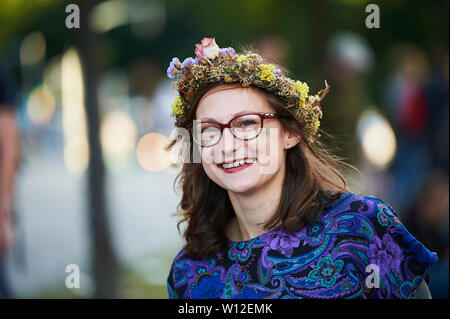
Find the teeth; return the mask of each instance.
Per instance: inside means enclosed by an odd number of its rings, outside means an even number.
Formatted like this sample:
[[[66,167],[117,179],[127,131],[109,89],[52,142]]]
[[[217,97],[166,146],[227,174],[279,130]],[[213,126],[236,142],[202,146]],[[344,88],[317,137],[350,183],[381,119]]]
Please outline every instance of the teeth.
[[[228,169],[233,167],[237,167],[246,163],[251,163],[255,162],[255,159],[245,159],[247,160],[243,160],[237,161],[233,163],[226,164],[222,164],[222,167]]]

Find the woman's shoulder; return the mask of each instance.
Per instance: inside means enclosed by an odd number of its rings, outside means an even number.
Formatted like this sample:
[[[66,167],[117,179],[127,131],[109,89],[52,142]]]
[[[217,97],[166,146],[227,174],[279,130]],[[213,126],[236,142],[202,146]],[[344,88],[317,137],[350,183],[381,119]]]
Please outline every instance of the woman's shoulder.
[[[202,257],[198,254],[193,252],[190,252],[187,248],[187,244],[184,244],[175,256],[172,261],[171,268],[171,274],[178,268],[182,268],[187,266],[185,265],[189,265],[205,263],[210,263],[212,259],[211,257]]]
[[[183,298],[179,294],[177,287],[178,286],[180,269],[182,269],[186,266],[185,264],[185,260],[189,260],[189,255],[186,249],[186,243],[181,248],[176,254],[172,261],[167,279],[166,281],[169,299],[176,299]]]
[[[437,261],[437,254],[432,252],[413,236],[402,223],[399,215],[393,207],[386,201],[376,196],[366,195],[355,193],[343,193],[337,201],[322,215],[321,222],[330,226],[330,231],[339,236],[341,245],[346,246],[345,242],[352,242],[352,246],[358,242],[358,247],[363,247],[364,257],[367,265],[376,265],[379,272],[384,289],[378,290],[378,293],[385,294],[387,290],[400,296],[409,297],[424,279],[428,283],[431,268]],[[363,242],[354,239],[359,237]]]
[[[220,252],[214,257],[201,257],[198,253],[191,252],[187,249],[187,245],[185,243],[173,259],[167,279],[167,286],[169,298],[172,299],[184,298],[190,283],[203,273],[214,273],[215,258],[224,259]]]
[[[203,258],[194,253],[190,253],[187,248],[187,244],[184,244],[176,254],[173,258],[172,263],[172,268],[178,264],[185,261],[201,261]]]
[[[321,192],[319,196],[324,206],[325,210],[334,209],[342,209],[343,206],[348,205],[354,205],[359,203],[374,202],[384,202],[383,200],[377,197],[370,195],[366,195],[354,192],[334,191],[328,190],[324,190],[326,191]]]
[[[404,226],[398,213],[386,200],[376,196],[348,192],[341,195],[332,206],[325,211],[322,217],[325,220],[330,219],[337,223],[337,227],[343,231],[347,231],[351,234],[352,230],[356,230],[366,233],[369,240],[388,240],[389,237],[396,238],[402,249],[409,250],[418,254],[423,259],[430,263],[434,264],[437,260],[437,255],[432,253],[417,240]]]
[[[360,214],[366,216],[372,216],[383,212],[392,217],[393,220],[399,222],[399,217],[395,209],[387,202],[379,197],[350,192],[339,192],[333,201],[327,201],[327,205],[325,205],[324,216],[332,217],[336,215],[351,214]]]

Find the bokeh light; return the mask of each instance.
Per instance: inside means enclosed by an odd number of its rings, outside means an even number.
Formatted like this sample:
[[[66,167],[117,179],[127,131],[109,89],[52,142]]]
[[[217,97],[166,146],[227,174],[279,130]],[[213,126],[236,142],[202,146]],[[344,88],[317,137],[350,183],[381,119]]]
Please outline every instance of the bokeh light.
[[[70,173],[77,176],[82,175],[88,167],[89,157],[89,150],[87,136],[87,127],[84,103],[84,89],[81,65],[78,53],[75,49],[71,48],[64,53],[62,60],[61,72],[62,100],[62,120],[64,140],[64,162]]]
[[[127,23],[129,19],[129,11],[127,3],[125,1],[117,0],[108,0],[110,1],[105,1],[97,5],[92,11],[89,18],[89,22],[91,29],[99,33],[106,32]]]
[[[61,55],[57,55],[49,60],[46,64],[44,69],[43,76],[43,82],[45,86],[49,87],[54,95],[56,102],[57,100],[56,106],[58,107],[59,102],[61,99]]]
[[[104,159],[107,166],[111,171],[116,172],[124,168],[130,161],[133,157],[137,138],[137,128],[135,123],[127,112],[118,109],[113,111],[108,112],[102,121],[100,129],[100,136]]]
[[[373,110],[369,110],[362,113],[359,119],[357,129],[358,137],[361,144],[364,155],[375,167],[382,168],[387,167],[394,157],[396,152],[397,146],[396,138],[393,129],[387,120],[377,112]]]
[[[29,96],[26,104],[26,108],[28,117],[33,124],[40,126],[48,124],[52,118],[54,114],[56,105],[54,96],[52,92],[48,87],[44,85],[40,85],[33,89]]]
[[[163,1],[157,0],[151,1],[129,0],[109,0],[101,3],[94,7],[89,17],[89,24],[91,29],[98,33],[105,33],[116,28],[126,25],[131,25],[132,31],[134,35],[144,38],[154,36],[162,31],[166,22],[165,6]]]
[[[20,60],[22,65],[26,66],[34,64],[42,60],[45,54],[46,50],[46,41],[41,31],[35,31],[26,36],[21,45],[20,50]]]
[[[153,172],[160,171],[164,169],[170,165],[170,153],[163,149],[169,142],[167,137],[161,134],[154,132],[145,135],[140,139],[137,148],[136,153],[137,159],[140,165],[146,170]]]
[[[67,168],[70,173],[75,176],[81,176],[86,170],[88,165],[89,157],[89,146],[86,138],[82,137],[73,136],[65,141],[64,146],[64,161]]]

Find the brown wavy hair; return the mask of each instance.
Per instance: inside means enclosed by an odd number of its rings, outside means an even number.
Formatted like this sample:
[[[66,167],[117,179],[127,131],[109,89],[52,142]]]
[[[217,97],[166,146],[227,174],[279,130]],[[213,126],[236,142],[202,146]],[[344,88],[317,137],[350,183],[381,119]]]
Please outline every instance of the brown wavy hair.
[[[337,199],[344,192],[351,192],[343,175],[340,170],[345,167],[357,170],[354,166],[345,162],[343,158],[329,151],[325,144],[317,139],[312,143],[307,142],[307,131],[299,120],[289,110],[285,108],[282,100],[277,96],[258,88],[248,87],[262,93],[272,109],[280,116],[279,120],[283,128],[301,136],[300,142],[295,146],[287,150],[286,159],[286,169],[280,201],[279,205],[274,215],[264,224],[264,228],[268,231],[282,226],[287,232],[296,232],[310,223],[316,221],[327,205]],[[212,257],[223,248],[226,242],[225,231],[227,225],[235,214],[230,200],[227,191],[219,186],[207,176],[201,163],[193,163],[193,152],[199,149],[193,147],[192,136],[189,136],[189,161],[184,162],[181,170],[174,182],[174,186],[178,185],[182,191],[182,197],[175,214],[182,217],[177,226],[180,233],[180,225],[186,221],[187,226],[184,232],[184,237],[186,241],[185,250],[189,253],[197,254],[202,257]],[[201,99],[208,91],[217,86],[225,85],[223,89],[236,87],[236,84],[215,83],[204,87],[199,90],[192,103],[193,107],[189,111],[188,118],[191,123],[195,118],[196,110]],[[165,149],[170,151],[179,140],[179,137],[171,140]],[[334,138],[324,131],[320,130],[321,136],[330,139]]]

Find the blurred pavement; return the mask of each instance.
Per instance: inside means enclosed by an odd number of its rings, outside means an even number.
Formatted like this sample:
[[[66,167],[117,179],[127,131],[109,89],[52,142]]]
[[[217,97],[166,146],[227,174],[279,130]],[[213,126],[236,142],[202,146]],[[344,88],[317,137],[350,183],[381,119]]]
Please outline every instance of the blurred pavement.
[[[64,166],[61,154],[40,152],[28,155],[26,164],[22,166],[17,186],[17,239],[16,244],[9,257],[8,263],[14,292],[18,297],[32,295],[46,289],[65,289],[66,266],[70,264],[79,264],[81,275],[80,288],[77,292],[83,295],[89,294],[91,287],[89,276],[89,237],[87,218],[85,189],[86,177],[72,177]],[[176,173],[173,169],[166,169],[160,172],[147,172],[135,164],[128,168],[125,174],[107,175],[107,204],[110,212],[111,233],[118,257],[124,266],[129,266],[140,274],[147,282],[158,285],[164,285],[173,258],[183,244],[176,228],[177,217],[170,216],[175,210],[179,200],[173,189],[173,183]]]

